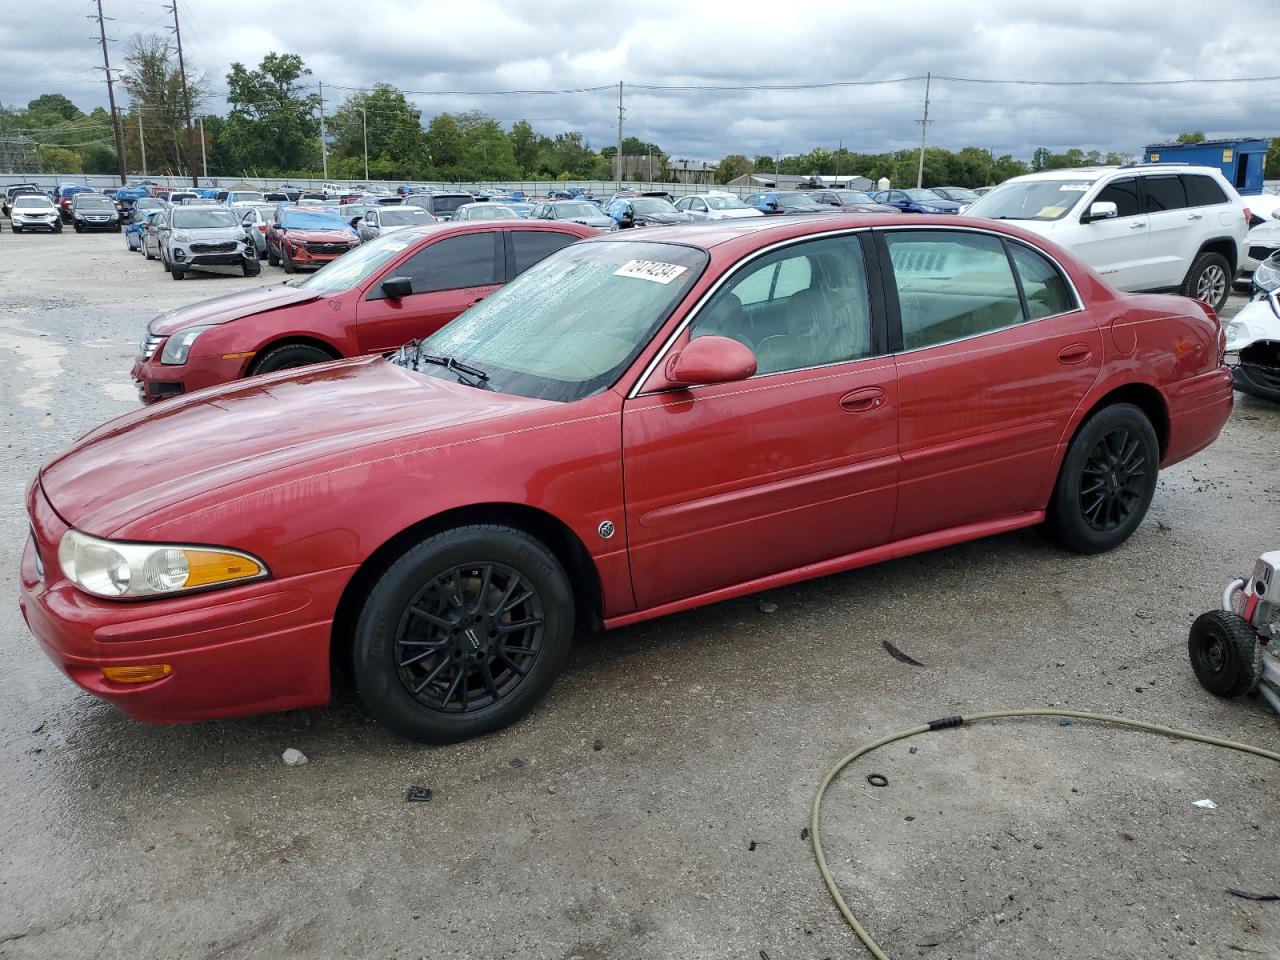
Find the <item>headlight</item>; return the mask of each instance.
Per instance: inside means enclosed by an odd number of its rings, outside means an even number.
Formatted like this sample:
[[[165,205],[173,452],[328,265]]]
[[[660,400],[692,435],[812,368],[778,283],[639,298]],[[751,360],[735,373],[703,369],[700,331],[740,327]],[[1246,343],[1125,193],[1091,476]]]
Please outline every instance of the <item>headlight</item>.
[[[198,336],[212,327],[212,325],[204,325],[185,328],[167,339],[161,355],[161,363],[168,365],[180,365],[186,362],[194,343]]]
[[[185,243],[190,241],[190,236],[185,234],[175,233],[172,239],[177,242],[181,243]]]
[[[931,213],[938,213],[942,212],[941,209],[933,206],[926,205],[922,205],[921,209],[926,212]]]
[[[68,580],[87,593],[106,598],[134,598],[176,594],[261,579],[270,576],[266,566],[249,555],[233,550],[175,545],[113,542],[86,535],[75,530],[68,530],[60,542],[58,556],[61,569]]]
[[[1268,294],[1280,290],[1280,254],[1274,254],[1261,262],[1255,271],[1253,278],[1253,283],[1256,288]]]

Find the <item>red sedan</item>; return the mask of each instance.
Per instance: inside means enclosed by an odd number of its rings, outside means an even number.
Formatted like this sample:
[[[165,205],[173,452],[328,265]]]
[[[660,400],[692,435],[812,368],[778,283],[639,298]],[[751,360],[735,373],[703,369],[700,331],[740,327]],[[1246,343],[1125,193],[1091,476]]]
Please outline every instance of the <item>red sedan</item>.
[[[175,309],[151,321],[131,373],[144,404],[244,377],[337,359],[390,351],[417,337],[429,335],[543,257],[598,231],[575,224],[507,222],[501,227],[493,222],[405,228],[374,240],[344,255],[342,259],[299,282],[243,291]]]
[[[45,652],[79,685],[141,719],[194,720],[325,703],[332,662],[350,664],[365,709],[405,736],[445,742],[492,730],[528,712],[565,665],[576,628],[611,627],[1008,530],[1041,525],[1066,548],[1086,555],[1120,546],[1145,517],[1159,470],[1212,444],[1232,409],[1232,381],[1219,322],[1208,305],[1170,295],[1121,296],[1082,263],[1043,239],[1001,223],[941,217],[876,215],[731,221],[603,236],[562,249],[441,330],[390,359],[367,357],[232,384],[127,415],[93,431],[43,468],[27,495],[32,534],[21,559],[21,608]]]

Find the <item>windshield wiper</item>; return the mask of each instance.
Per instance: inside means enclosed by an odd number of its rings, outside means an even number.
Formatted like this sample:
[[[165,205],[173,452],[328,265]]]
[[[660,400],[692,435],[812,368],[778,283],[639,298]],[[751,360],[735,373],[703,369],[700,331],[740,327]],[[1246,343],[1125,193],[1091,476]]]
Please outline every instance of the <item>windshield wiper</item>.
[[[483,388],[484,383],[489,380],[489,375],[483,370],[461,362],[452,357],[446,357],[423,353],[422,340],[415,340],[401,348],[396,358],[407,360],[413,364],[427,363],[443,367],[456,375],[459,382],[478,388]]]

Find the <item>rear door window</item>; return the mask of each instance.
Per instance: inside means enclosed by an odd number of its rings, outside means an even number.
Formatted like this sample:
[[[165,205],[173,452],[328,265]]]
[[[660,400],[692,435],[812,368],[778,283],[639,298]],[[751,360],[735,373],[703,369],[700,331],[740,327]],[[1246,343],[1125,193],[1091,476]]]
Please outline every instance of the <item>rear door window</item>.
[[[515,274],[519,274],[551,254],[577,241],[579,237],[556,230],[514,230],[510,232],[512,242]]]
[[[1017,284],[1001,239],[980,233],[912,230],[885,233],[897,291],[904,350],[914,350],[985,334],[1024,322],[1025,318]]]
[[[1116,180],[1105,186],[1093,202],[1114,202],[1117,206],[1117,216],[1121,218],[1139,215],[1140,209],[1137,178],[1126,178]]]
[[[1155,213],[1183,209],[1188,205],[1181,178],[1175,175],[1168,176],[1151,176],[1142,178],[1147,213]]]
[[[1076,308],[1075,298],[1066,280],[1058,268],[1041,254],[1020,243],[1008,241],[1008,245],[1022,284],[1029,319],[1033,320],[1068,312]]]

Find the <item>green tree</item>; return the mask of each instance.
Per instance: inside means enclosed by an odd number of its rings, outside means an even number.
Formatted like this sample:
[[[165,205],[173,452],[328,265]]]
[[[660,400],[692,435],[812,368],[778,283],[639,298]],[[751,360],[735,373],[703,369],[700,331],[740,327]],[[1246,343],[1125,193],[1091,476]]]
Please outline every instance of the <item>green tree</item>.
[[[1203,131],[1194,131],[1181,133],[1177,135],[1176,142],[1181,143],[1203,143],[1207,137]]]
[[[746,156],[739,154],[731,154],[724,157],[717,166],[716,173],[716,183],[725,184],[751,171],[751,165]]]
[[[522,172],[515,158],[512,141],[496,120],[488,118],[466,127],[463,134],[463,166],[468,172],[468,179],[495,180],[518,179]]]
[[[45,94],[30,101],[27,106],[25,120],[29,126],[48,127],[60,122],[79,119],[84,115],[75,104],[62,94]]]
[[[513,124],[510,133],[513,155],[515,162],[523,173],[531,173],[534,169],[541,143],[545,139],[539,135],[528,121],[521,120]]]
[[[228,133],[228,153],[234,148],[242,165],[254,158],[269,171],[301,171],[315,167],[319,158],[318,94],[304,93],[304,79],[312,74],[298,55],[271,52],[264,57],[257,69],[251,70],[239,63],[233,63],[226,77],[228,89],[227,100],[232,109],[224,133]]]
[[[425,141],[432,167],[441,178],[452,180],[461,179],[459,171],[463,150],[463,139],[462,132],[454,115],[443,113],[433,118],[427,127]]]
[[[1269,142],[1269,148],[1265,160],[1264,175],[1265,179],[1280,179],[1280,138],[1272,138]]]
[[[164,37],[154,34],[135,34],[127,44],[122,83],[130,101],[127,114],[121,118],[125,142],[126,166],[132,170],[143,170],[141,144],[145,145],[148,172],[169,175],[178,175],[189,171],[185,150],[185,114],[181,76],[176,60],[176,52]],[[204,79],[198,76],[188,78],[188,88],[194,116],[206,96]]]
[[[354,94],[343,103],[328,122],[328,131],[335,139],[332,152],[338,158],[360,158],[359,176],[363,177],[365,118],[367,114],[368,149],[373,176],[373,161],[379,161],[378,168],[386,179],[411,179],[423,177],[427,165],[425,140],[421,127],[421,113],[406,98],[402,91],[389,84],[378,83],[371,92]]]
[[[80,155],[71,150],[61,147],[44,145],[39,147],[39,156],[42,169],[46,172],[62,174],[78,174],[83,172],[83,164]]]

